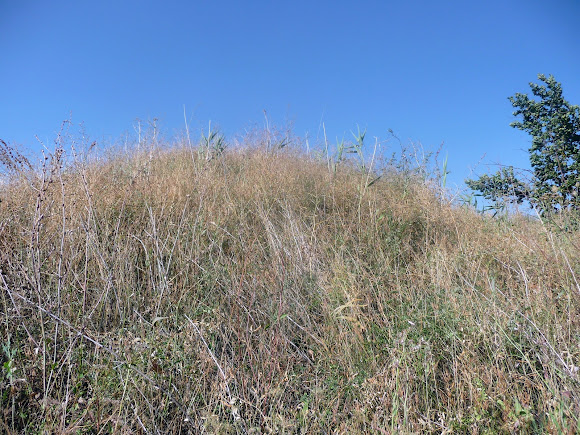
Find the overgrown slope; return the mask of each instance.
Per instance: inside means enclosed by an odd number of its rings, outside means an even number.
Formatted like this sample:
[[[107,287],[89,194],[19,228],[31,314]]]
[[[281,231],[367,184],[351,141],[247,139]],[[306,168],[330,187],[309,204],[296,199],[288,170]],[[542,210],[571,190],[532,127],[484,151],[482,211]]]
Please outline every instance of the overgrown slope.
[[[0,286],[2,290],[2,432],[132,433],[254,433],[533,432],[572,433],[579,430],[580,290],[580,235],[554,232],[539,222],[522,218],[495,220],[447,203],[435,189],[410,176],[390,172],[368,187],[368,177],[347,164],[329,172],[328,165],[297,152],[253,148],[234,150],[211,159],[188,147],[176,147],[150,155],[134,154],[62,165],[56,155],[39,174],[24,171],[0,189]]]

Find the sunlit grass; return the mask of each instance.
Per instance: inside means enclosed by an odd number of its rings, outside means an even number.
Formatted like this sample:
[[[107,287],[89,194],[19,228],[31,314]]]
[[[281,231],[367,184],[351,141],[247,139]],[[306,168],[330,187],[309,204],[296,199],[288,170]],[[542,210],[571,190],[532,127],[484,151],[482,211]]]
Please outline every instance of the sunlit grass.
[[[579,431],[580,287],[580,234],[559,232],[530,218],[491,219],[449,202],[421,167],[411,171],[407,162],[383,167],[362,155],[363,132],[354,137],[355,162],[343,158],[344,143],[338,153],[305,154],[283,141],[261,141],[259,135],[235,148],[227,148],[223,137],[210,129],[199,148],[177,143],[169,147],[118,153],[96,159],[57,152],[35,171],[10,156],[12,180],[0,190],[0,285],[2,289],[2,432],[154,433],[394,433],[439,432],[487,433],[532,432],[573,433]]]

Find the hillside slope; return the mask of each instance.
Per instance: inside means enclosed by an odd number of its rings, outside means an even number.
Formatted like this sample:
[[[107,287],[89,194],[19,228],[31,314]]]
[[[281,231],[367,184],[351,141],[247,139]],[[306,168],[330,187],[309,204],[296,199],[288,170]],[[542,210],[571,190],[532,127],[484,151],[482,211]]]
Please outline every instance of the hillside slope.
[[[330,172],[326,164],[297,152],[249,147],[208,159],[196,150],[178,146],[149,155],[133,154],[63,164],[56,154],[37,175],[24,171],[0,190],[0,285],[2,289],[2,430],[7,432],[128,433],[258,433],[531,432],[572,433],[579,430],[580,300],[580,234],[559,233],[529,218],[491,219],[448,203],[434,188],[413,177],[390,172],[368,187],[368,177],[348,164]]]

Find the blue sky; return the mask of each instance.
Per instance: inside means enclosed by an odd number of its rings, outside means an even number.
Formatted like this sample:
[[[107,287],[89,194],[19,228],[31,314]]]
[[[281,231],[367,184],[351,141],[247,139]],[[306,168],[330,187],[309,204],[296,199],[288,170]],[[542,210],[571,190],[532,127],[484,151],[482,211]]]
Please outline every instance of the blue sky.
[[[330,139],[349,137],[359,124],[369,135],[387,139],[390,128],[406,143],[411,140],[435,150],[444,141],[443,153],[449,153],[450,182],[460,184],[485,153],[486,158],[477,168],[478,174],[486,171],[485,164],[500,163],[526,167],[530,137],[510,127],[512,108],[507,97],[517,92],[529,92],[528,82],[535,81],[538,73],[552,74],[562,83],[566,99],[580,105],[580,2],[576,0],[400,1],[129,1],[0,1],[0,138],[33,151],[39,148],[35,135],[50,143],[61,124],[71,113],[73,123],[83,123],[88,133],[98,141],[114,139],[133,131],[134,120],[158,118],[167,137],[184,128],[183,108],[185,104],[191,128],[199,131],[210,120],[230,136],[254,125],[264,126],[264,109],[273,124],[294,123],[294,132],[315,142],[323,120]]]

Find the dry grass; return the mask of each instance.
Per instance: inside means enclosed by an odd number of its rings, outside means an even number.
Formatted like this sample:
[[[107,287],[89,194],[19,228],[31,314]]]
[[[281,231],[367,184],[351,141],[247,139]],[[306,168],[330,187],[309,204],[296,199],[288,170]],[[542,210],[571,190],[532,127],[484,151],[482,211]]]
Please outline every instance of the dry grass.
[[[2,335],[2,432],[11,433],[445,433],[578,432],[579,427],[580,303],[580,234],[555,232],[530,218],[490,219],[445,202],[434,188],[414,178],[392,172],[365,189],[366,176],[347,164],[329,172],[327,164],[286,149],[275,151],[251,146],[206,159],[196,150],[178,145],[152,154],[128,153],[90,162],[77,157],[65,163],[59,151],[38,171],[18,170],[0,191],[0,271]]]

